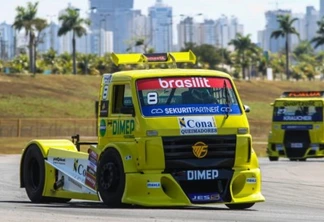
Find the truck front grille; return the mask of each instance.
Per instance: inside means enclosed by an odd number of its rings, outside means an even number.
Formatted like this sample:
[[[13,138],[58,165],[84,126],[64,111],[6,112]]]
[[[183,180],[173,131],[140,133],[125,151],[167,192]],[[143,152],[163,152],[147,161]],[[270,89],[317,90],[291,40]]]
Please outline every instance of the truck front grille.
[[[162,137],[164,150],[165,160],[165,171],[170,172],[174,170],[206,169],[232,168],[234,164],[235,159],[236,139],[236,135],[228,135],[224,136],[220,135],[215,135],[209,136],[186,136]],[[205,144],[207,147],[207,153],[205,157],[199,158],[195,156],[193,146],[198,143],[201,144]]]
[[[284,140],[284,145],[286,150],[286,154],[288,158],[302,158],[305,154],[310,144],[310,140],[309,131],[305,130],[288,130],[290,131],[285,131]]]

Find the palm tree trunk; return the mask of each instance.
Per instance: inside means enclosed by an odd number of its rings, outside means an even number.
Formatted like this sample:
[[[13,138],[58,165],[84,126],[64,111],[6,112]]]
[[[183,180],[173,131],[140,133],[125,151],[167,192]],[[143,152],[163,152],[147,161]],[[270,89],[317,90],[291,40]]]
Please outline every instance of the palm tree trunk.
[[[246,77],[245,72],[245,55],[243,51],[242,56],[242,75],[244,81]]]
[[[290,79],[289,64],[289,51],[288,36],[288,32],[286,35],[286,41],[285,45],[286,51],[286,73],[288,81]]]
[[[34,57],[33,48],[33,36],[30,32],[29,37],[29,47],[28,45],[29,51],[29,67],[30,73],[33,73],[34,64],[33,61],[33,55]]]
[[[72,50],[73,56],[72,54],[73,58],[73,73],[75,76],[77,72],[76,71],[76,44],[75,33],[73,30],[72,45]]]

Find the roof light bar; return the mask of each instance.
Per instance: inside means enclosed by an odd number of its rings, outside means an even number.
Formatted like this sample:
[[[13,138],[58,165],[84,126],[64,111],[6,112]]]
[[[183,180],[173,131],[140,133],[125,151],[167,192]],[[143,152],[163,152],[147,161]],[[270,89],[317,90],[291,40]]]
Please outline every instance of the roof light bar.
[[[194,53],[190,50],[187,52],[181,52],[159,53],[146,53],[142,54],[138,53],[128,54],[117,54],[113,53],[111,54],[111,58],[113,62],[116,66],[123,64],[167,64],[174,63],[172,64],[179,63],[192,63],[192,64],[196,63],[196,57]]]

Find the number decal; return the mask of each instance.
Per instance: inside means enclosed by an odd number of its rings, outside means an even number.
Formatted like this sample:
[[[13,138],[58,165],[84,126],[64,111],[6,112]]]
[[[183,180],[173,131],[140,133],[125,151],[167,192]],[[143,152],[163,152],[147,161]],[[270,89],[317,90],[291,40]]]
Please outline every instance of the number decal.
[[[147,104],[150,105],[156,105],[158,102],[158,96],[157,92],[151,92],[147,94]]]

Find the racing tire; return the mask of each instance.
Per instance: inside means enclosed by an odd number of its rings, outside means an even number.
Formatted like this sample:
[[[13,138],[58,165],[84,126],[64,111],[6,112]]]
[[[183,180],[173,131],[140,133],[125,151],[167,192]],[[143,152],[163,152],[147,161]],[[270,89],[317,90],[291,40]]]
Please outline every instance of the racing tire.
[[[251,208],[255,203],[245,203],[243,204],[225,204],[229,209],[234,210],[239,210]]]
[[[42,203],[47,202],[47,198],[42,196],[45,180],[45,167],[44,158],[38,146],[34,144],[27,149],[27,150],[25,154],[23,165],[23,180],[28,198],[34,203]]]
[[[108,148],[103,154],[99,161],[98,170],[98,174],[97,181],[99,194],[104,204],[112,208],[125,206],[122,202],[122,197],[124,192],[125,186],[125,176],[123,164],[119,153],[116,149],[112,148]]]
[[[269,161],[278,161],[279,157],[273,157],[269,156]]]
[[[299,161],[304,162],[308,159],[306,158],[303,158],[299,159]]]

